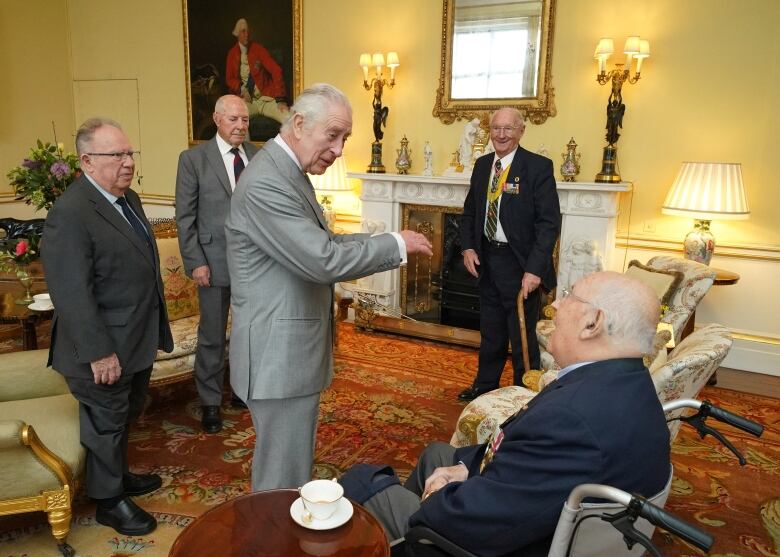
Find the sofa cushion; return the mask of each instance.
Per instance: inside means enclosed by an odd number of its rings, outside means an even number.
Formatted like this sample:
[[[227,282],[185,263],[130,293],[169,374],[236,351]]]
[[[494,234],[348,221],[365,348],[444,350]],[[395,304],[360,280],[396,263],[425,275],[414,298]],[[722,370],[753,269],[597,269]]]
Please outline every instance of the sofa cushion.
[[[186,276],[183,263],[179,249],[178,238],[158,238],[157,242],[159,253],[161,274],[164,284],[164,291],[169,320],[171,322],[184,318],[199,315],[199,304],[196,283]]]
[[[625,274],[636,279],[649,286],[655,291],[662,306],[668,306],[672,297],[677,290],[684,277],[682,272],[674,270],[663,270],[650,268],[636,260],[632,260],[629,264]]]

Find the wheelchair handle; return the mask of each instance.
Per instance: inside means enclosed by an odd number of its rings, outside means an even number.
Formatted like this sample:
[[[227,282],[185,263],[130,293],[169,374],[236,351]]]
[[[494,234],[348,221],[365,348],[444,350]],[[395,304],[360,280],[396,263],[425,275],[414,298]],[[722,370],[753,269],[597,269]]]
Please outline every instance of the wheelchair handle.
[[[595,498],[609,500],[623,505],[655,525],[663,528],[705,551],[709,550],[714,542],[714,537],[692,525],[674,516],[649,502],[642,496],[630,494],[614,487],[597,484],[581,484],[573,489],[566,503],[571,508],[579,508],[583,499],[588,498]]]
[[[708,533],[682,520],[654,505],[641,496],[635,494],[632,498],[631,506],[638,509],[639,515],[655,525],[661,527],[685,540],[706,552],[710,549],[714,542],[714,537]]]
[[[764,430],[764,426],[716,406],[707,401],[701,401],[693,399],[680,399],[663,404],[663,409],[665,413],[682,408],[692,408],[698,410],[703,410],[704,415],[709,415],[722,422],[726,423],[751,434],[757,437],[761,436]]]

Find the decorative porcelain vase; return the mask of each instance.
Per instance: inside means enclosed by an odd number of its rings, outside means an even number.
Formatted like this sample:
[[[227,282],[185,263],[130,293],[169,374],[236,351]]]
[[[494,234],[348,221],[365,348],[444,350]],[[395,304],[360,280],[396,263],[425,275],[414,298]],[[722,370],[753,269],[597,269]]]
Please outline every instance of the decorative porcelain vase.
[[[570,182],[574,181],[580,170],[580,153],[576,153],[577,144],[572,136],[567,145],[567,153],[562,153],[563,161],[560,170],[564,180]]]
[[[408,148],[408,140],[405,135],[401,141],[401,148],[396,150],[398,155],[395,165],[399,174],[407,174],[411,166],[411,159]]]
[[[34,302],[31,292],[31,288],[33,283],[33,277],[29,272],[27,264],[17,264],[17,269],[16,274],[17,278],[23,287],[25,292],[23,297],[15,301],[16,304],[24,305],[28,305]]]

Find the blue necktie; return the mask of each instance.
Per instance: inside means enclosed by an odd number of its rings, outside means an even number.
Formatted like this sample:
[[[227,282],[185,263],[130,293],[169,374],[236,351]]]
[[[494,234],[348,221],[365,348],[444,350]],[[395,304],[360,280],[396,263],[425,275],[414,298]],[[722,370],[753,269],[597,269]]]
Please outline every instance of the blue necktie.
[[[154,258],[154,251],[151,244],[149,235],[141,221],[130,208],[125,197],[121,197],[117,198],[116,202],[121,208],[123,214],[143,243],[145,243],[149,249],[153,260]]]

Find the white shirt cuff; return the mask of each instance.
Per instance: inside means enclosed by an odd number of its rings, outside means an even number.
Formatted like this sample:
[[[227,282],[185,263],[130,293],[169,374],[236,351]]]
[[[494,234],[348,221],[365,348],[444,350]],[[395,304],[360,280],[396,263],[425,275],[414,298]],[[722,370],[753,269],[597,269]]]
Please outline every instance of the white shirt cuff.
[[[399,248],[400,257],[401,259],[400,266],[406,265],[407,261],[407,254],[405,242],[400,234],[396,232],[389,232],[395,238]]]

